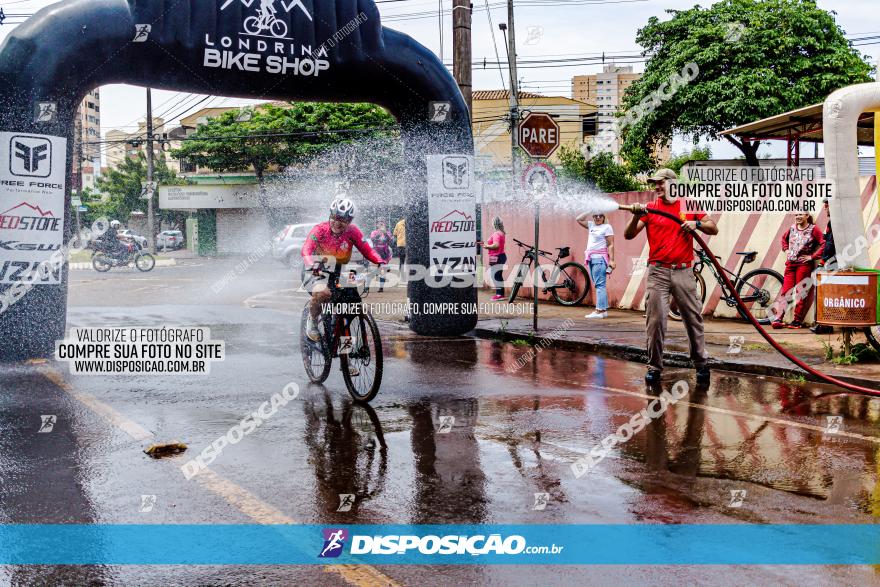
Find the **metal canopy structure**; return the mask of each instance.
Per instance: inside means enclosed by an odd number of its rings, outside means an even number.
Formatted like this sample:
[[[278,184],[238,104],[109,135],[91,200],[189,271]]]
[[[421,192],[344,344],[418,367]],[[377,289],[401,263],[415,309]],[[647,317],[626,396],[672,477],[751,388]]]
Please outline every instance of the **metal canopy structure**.
[[[820,103],[767,118],[729,129],[720,133],[721,136],[733,136],[750,141],[763,140],[781,140],[787,142],[787,158],[789,166],[798,166],[800,158],[800,142],[824,143],[823,126],[823,104]],[[866,112],[860,116],[857,131],[859,146],[874,146],[874,128],[875,112]]]

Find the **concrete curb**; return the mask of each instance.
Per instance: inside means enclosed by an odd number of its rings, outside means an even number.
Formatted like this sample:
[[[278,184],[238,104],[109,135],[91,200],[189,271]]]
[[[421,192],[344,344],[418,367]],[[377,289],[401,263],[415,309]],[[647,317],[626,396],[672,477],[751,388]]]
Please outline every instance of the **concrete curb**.
[[[69,270],[92,270],[93,268],[91,263],[81,262],[79,263],[69,263]],[[155,267],[177,266],[176,260],[172,258],[173,259],[168,259],[160,260],[156,261]]]
[[[544,337],[539,335],[538,339],[550,340],[549,348],[597,353],[625,360],[644,363],[647,359],[645,348],[626,344],[567,340]],[[784,378],[803,377],[808,381],[822,383],[819,379],[793,365],[790,369],[756,362],[742,362],[727,360],[721,360],[713,358],[710,362],[711,368],[747,374],[771,376]],[[527,331],[508,330],[503,333],[479,326],[470,333],[477,338],[510,341],[520,339],[528,340],[532,335]],[[664,363],[670,367],[692,368],[692,364],[688,355],[681,353],[664,352]],[[880,384],[877,380],[852,377],[835,373],[834,377],[848,383],[870,388],[875,387],[880,388]],[[812,362],[806,358],[805,362]]]

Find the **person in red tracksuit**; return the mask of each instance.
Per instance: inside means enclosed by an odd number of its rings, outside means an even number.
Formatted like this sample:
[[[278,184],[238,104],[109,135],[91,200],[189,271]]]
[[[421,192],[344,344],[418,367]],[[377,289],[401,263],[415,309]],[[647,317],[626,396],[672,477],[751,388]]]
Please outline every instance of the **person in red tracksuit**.
[[[811,276],[819,259],[821,259],[824,246],[824,237],[822,231],[815,225],[811,214],[795,214],[795,223],[783,235],[781,241],[782,248],[786,253],[786,260],[783,286],[776,304],[775,313],[776,317],[771,326],[776,329],[787,327],[795,329],[804,327],[804,319],[813,301],[814,294]],[[783,321],[785,304],[787,304],[787,294],[799,284],[807,288],[804,294],[799,295],[794,314],[794,319],[788,326]]]

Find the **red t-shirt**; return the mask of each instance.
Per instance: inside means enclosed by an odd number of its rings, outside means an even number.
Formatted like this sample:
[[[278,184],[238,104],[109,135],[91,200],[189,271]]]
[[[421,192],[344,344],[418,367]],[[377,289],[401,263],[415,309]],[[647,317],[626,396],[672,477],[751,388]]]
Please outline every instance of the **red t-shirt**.
[[[693,241],[693,236],[682,231],[680,225],[673,221],[662,216],[648,213],[643,219],[646,229],[649,246],[649,262],[656,262],[668,264],[690,263],[694,260]],[[681,200],[676,200],[671,204],[667,204],[662,198],[658,199],[648,204],[647,208],[663,211],[671,214],[683,220],[701,220],[706,217],[705,213],[699,212],[686,214],[681,212]]]

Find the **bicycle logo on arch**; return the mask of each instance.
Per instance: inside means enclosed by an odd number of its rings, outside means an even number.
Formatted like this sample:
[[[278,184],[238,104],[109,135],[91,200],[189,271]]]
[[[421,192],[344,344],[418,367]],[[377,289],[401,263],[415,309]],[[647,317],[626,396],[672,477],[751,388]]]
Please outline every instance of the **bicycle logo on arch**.
[[[260,1],[255,15],[248,16],[243,23],[244,34],[254,36],[269,36],[280,39],[288,38],[289,29],[288,24],[277,16],[278,12],[276,5],[276,0],[238,0],[248,8]],[[287,14],[298,7],[309,20],[313,20],[312,16],[300,0],[281,0],[281,6]],[[225,0],[221,7],[221,11],[225,9],[236,0]]]

